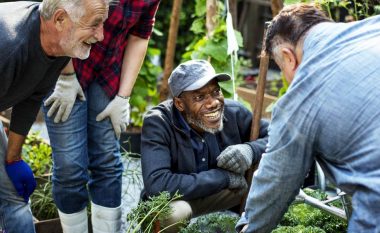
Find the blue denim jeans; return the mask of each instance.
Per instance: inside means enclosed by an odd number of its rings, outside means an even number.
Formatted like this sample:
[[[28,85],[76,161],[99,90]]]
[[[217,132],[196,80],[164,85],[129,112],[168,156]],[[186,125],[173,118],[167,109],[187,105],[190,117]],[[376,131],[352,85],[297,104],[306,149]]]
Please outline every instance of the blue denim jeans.
[[[121,205],[121,190],[123,166],[121,161],[120,146],[115,134],[109,118],[99,122],[96,121],[96,116],[105,109],[110,101],[110,99],[99,85],[94,82],[89,87],[86,92],[86,101],[76,100],[67,122],[53,123],[54,115],[50,118],[46,116],[48,108],[44,107],[45,119],[53,152],[53,198],[59,210],[68,214],[79,212],[87,206],[89,199],[96,204],[101,206],[113,208]]]
[[[24,199],[20,196],[18,194],[7,174],[5,168],[5,159],[7,148],[7,137],[4,132],[2,124],[0,120],[0,232],[13,233],[35,233],[34,227],[33,220],[29,204],[25,203]]]

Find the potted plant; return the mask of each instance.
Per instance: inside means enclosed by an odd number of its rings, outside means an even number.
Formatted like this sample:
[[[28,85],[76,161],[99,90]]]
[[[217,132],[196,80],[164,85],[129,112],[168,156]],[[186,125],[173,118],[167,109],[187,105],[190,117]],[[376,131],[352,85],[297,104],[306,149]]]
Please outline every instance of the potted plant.
[[[39,184],[34,192],[31,197],[31,208],[33,215],[37,221],[35,223],[36,233],[62,233],[62,230],[59,217],[58,218],[58,213],[57,208],[53,200],[52,193],[52,184],[50,180],[43,184]]]

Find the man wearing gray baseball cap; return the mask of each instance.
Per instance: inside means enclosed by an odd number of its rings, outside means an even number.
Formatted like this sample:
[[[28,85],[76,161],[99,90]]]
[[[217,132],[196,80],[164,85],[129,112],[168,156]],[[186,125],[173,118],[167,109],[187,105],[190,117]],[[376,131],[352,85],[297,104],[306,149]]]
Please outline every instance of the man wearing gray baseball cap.
[[[258,162],[267,145],[267,130],[268,122],[262,120],[259,140],[249,142],[252,117],[252,113],[237,101],[224,99],[219,83],[231,79],[229,75],[223,73],[217,74],[209,62],[202,60],[191,60],[181,64],[174,69],[169,79],[169,85],[173,98],[163,102],[149,111],[144,118],[141,141],[142,170],[144,183],[143,198],[154,196],[164,191],[168,191],[172,196],[177,192],[183,196],[170,204],[173,212],[163,224],[167,226],[173,225],[164,232],[178,232],[182,224],[175,224],[197,216],[221,210],[226,210],[238,205],[243,195],[247,190],[247,184],[243,173],[254,163]]]

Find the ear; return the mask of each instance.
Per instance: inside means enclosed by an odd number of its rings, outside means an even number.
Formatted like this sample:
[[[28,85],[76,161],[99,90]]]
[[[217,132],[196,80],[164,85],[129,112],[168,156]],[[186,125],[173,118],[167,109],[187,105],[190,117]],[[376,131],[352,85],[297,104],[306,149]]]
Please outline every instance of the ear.
[[[180,98],[174,97],[173,99],[175,107],[181,112],[185,111],[184,110],[184,104]]]
[[[69,17],[67,13],[64,9],[58,9],[54,12],[53,17],[53,22],[57,30],[61,32],[62,31],[64,30],[65,26],[69,19]]]
[[[291,49],[287,47],[282,47],[281,50],[282,61],[284,65],[285,66],[291,70],[291,71],[295,71],[297,69],[298,65],[297,57],[296,56],[295,52]]]

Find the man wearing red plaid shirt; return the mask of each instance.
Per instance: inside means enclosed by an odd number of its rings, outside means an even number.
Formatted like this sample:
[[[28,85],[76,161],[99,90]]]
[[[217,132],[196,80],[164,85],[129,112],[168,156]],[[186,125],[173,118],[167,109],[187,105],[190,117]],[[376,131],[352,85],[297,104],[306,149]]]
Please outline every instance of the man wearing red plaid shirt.
[[[53,92],[44,102],[44,112],[53,151],[54,170],[53,175],[53,197],[58,208],[62,227],[65,233],[78,233],[87,232],[87,205],[91,199],[92,225],[94,233],[121,232],[121,189],[123,168],[120,156],[120,146],[119,141],[120,133],[124,131],[128,125],[130,112],[129,97],[143,62],[160,0],[120,0],[118,4],[111,5],[108,19],[104,25],[104,40],[93,45],[88,59],[82,60],[73,59],[63,70]]]

